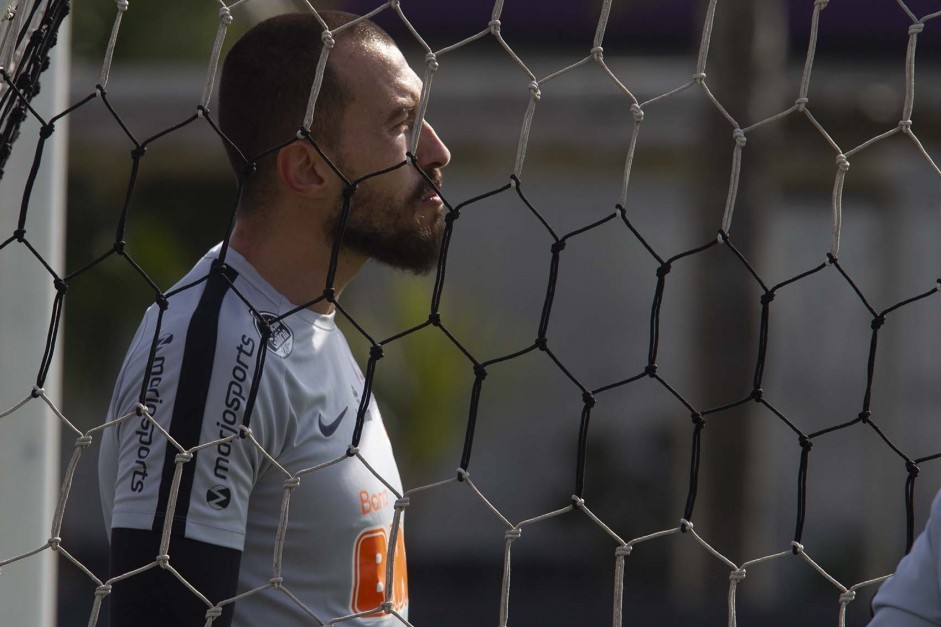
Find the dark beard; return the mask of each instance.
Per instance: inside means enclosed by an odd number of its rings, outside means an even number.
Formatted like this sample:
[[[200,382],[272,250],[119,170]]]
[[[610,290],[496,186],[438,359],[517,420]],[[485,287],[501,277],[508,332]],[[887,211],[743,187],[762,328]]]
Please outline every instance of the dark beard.
[[[423,179],[417,181],[414,189],[404,201],[393,198],[381,190],[381,176],[364,183],[351,197],[349,217],[342,238],[342,245],[346,249],[376,260],[392,267],[418,274],[426,274],[436,266],[440,252],[444,227],[443,217],[438,215],[426,224],[416,223],[416,211],[422,200],[433,188]],[[331,243],[335,242],[340,214],[340,210],[327,226]],[[427,174],[439,190],[441,183],[441,173],[436,170]]]

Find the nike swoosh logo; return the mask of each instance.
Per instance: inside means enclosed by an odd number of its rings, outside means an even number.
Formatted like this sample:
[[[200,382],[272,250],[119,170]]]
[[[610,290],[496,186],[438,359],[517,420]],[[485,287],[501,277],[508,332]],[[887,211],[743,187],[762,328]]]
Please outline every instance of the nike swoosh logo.
[[[323,419],[323,413],[319,412],[318,424],[321,432],[326,437],[330,437],[337,429],[348,410],[348,406],[330,423],[325,423]]]

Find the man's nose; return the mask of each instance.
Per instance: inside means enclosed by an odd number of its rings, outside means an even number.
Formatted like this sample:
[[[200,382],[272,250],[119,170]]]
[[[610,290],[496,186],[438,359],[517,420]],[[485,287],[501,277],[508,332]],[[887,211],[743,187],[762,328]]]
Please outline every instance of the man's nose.
[[[450,153],[448,149],[428,122],[424,121],[415,156],[419,167],[426,171],[445,167],[450,162]]]

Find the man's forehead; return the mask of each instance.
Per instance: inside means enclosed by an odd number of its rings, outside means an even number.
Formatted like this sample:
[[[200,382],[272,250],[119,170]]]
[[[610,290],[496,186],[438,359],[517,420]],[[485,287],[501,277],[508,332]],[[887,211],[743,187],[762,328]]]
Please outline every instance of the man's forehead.
[[[421,93],[421,81],[408,64],[401,52],[394,44],[383,42],[369,42],[349,45],[339,49],[335,59],[342,81],[352,87],[354,94],[367,95],[372,98],[379,98],[385,102],[377,103],[396,107],[416,105]]]

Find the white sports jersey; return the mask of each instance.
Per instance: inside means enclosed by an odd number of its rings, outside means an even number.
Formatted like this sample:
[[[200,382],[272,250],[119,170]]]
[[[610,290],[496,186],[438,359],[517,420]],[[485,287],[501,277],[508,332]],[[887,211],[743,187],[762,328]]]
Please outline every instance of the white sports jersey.
[[[941,491],[932,503],[930,516],[925,529],[916,539],[911,550],[900,562],[894,575],[885,582],[873,599],[874,619],[869,623],[870,627],[924,627],[941,626]]]
[[[235,434],[242,424],[261,347],[260,329],[243,298],[264,315],[279,316],[296,307],[277,292],[234,250],[227,251],[225,277],[210,269],[220,250],[217,245],[178,284],[185,285],[209,276],[205,282],[170,297],[157,334],[158,306],[149,308],[134,338],[117,381],[108,417],[110,421],[134,411],[143,390],[144,403],[156,421],[185,448]],[[286,588],[323,620],[375,609],[384,601],[387,547],[396,496],[356,457],[348,457],[334,465],[302,476],[291,497],[281,576]],[[271,325],[272,331],[249,425],[254,436],[279,465],[293,474],[343,456],[351,441],[365,380],[333,318],[303,309]],[[242,551],[239,593],[267,584],[273,575],[273,554],[287,476],[247,439],[239,438],[198,451],[191,462],[184,464],[180,492],[174,518],[174,534]],[[103,432],[98,474],[107,527],[162,530],[177,451],[144,417],[134,417]],[[233,626],[309,624],[310,619],[284,592],[269,590],[236,602]],[[371,397],[359,447],[360,455],[401,494],[400,478],[379,410]],[[408,601],[404,546],[396,546],[393,608],[407,617]],[[370,626],[401,624],[394,616],[378,615],[344,623]],[[155,333],[159,337],[151,370],[145,374]]]

